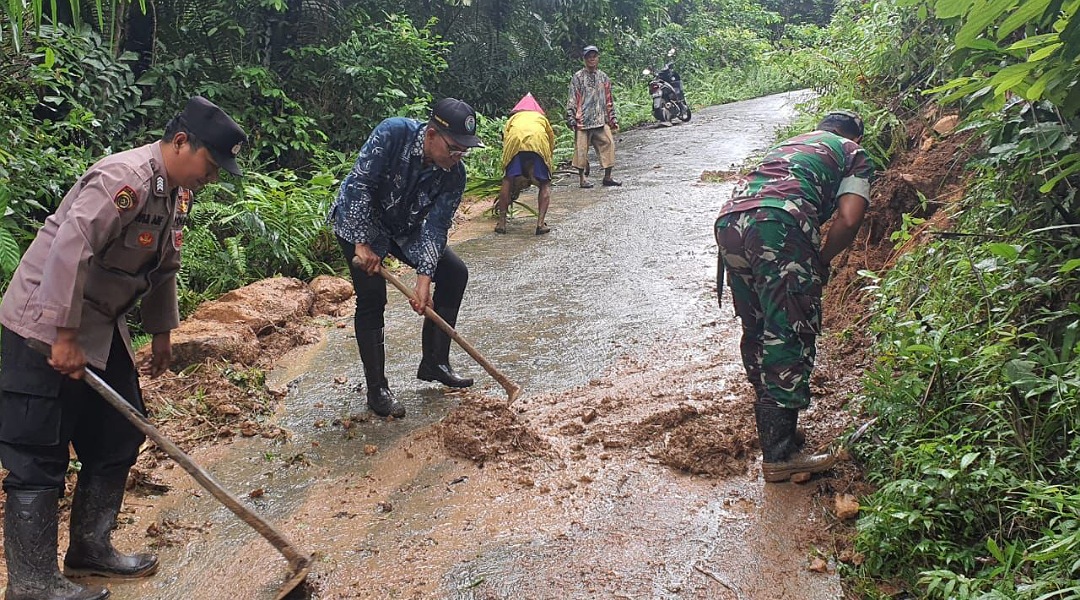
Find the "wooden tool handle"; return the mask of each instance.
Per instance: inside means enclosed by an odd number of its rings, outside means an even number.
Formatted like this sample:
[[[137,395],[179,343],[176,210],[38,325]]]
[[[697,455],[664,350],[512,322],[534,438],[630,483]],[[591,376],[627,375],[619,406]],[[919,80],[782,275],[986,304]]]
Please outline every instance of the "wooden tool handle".
[[[493,365],[472,345],[431,308],[427,306],[423,314],[448,335],[463,349],[488,373],[504,388],[508,395],[508,402],[512,403],[517,398],[521,391],[520,387],[503,374]],[[378,272],[385,280],[389,282],[411,301],[415,301],[415,293],[397,277],[387,270],[380,263]],[[352,260],[352,265],[356,268],[362,268],[356,256]]]
[[[312,561],[311,557],[302,553],[286,539],[284,535],[261,517],[239,501],[236,497],[222,487],[213,477],[163,434],[145,417],[95,372],[87,367],[83,380],[109,404],[159,447],[186,471],[205,489],[275,547],[289,562],[290,568],[297,572],[307,569]],[[46,356],[51,356],[51,347],[40,340],[27,339],[27,345],[32,349]]]

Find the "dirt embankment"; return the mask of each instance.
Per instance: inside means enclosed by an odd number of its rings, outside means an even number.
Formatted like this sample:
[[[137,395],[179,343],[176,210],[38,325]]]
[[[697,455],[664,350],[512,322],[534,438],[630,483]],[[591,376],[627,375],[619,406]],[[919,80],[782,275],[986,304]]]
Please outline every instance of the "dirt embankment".
[[[824,326],[835,333],[865,320],[871,298],[861,291],[868,281],[857,273],[864,270],[880,273],[892,267],[898,257],[936,231],[946,230],[950,227],[951,207],[963,196],[964,168],[974,151],[971,134],[967,132],[954,133],[959,119],[954,115],[944,115],[932,107],[904,122],[903,131],[895,133],[905,137],[908,142],[872,186],[872,200],[861,230],[849,249],[835,259],[824,308]],[[905,215],[926,220],[903,233]],[[858,337],[864,329],[852,326],[850,333]]]

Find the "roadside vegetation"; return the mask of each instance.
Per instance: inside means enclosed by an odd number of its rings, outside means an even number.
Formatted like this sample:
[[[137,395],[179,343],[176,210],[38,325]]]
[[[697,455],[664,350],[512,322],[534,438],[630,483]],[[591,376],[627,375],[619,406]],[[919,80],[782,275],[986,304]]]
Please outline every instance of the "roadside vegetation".
[[[876,423],[855,449],[877,491],[864,500],[855,548],[866,559],[848,571],[847,586],[852,598],[1059,599],[1080,598],[1080,349],[1080,197],[1080,159],[1075,138],[1080,124],[1080,1],[897,0],[841,3],[829,33],[817,87],[825,93],[818,106],[854,105],[864,112],[872,129],[868,144],[877,160],[885,160],[908,140],[902,128],[934,102],[961,114],[961,130],[970,133],[974,160],[955,167],[966,171],[966,194],[955,202],[927,196],[892,237],[900,245],[919,237],[888,272],[865,272],[865,293],[870,294],[874,364],[865,374],[863,408]]]

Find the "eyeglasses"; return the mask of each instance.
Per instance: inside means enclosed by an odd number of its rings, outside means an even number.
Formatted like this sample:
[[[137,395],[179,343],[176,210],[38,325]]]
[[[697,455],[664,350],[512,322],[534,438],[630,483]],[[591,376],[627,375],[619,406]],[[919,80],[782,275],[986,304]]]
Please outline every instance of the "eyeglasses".
[[[443,140],[451,157],[463,157],[469,154],[471,148],[464,148],[450,143],[446,136],[439,132],[439,135]]]

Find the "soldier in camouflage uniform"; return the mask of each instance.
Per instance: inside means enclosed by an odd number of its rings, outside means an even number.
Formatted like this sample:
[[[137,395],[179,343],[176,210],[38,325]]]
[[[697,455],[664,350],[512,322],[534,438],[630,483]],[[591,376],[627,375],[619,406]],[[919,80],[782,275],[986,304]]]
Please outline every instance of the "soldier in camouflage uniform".
[[[787,481],[794,473],[827,471],[836,461],[832,455],[805,456],[799,451],[804,440],[796,428],[798,412],[810,404],[809,379],[814,364],[816,336],[820,332],[822,287],[827,281],[831,260],[851,243],[859,229],[868,205],[873,167],[866,151],[859,145],[863,134],[863,122],[854,112],[840,111],[829,113],[814,131],[791,138],[771,149],[758,166],[736,184],[731,200],[723,206],[714,227],[720,255],[719,267],[726,270],[736,312],[742,323],[741,353],[745,369],[756,394],[755,415],[763,456],[763,472],[766,482]],[[837,216],[822,247],[820,226],[836,212]]]

